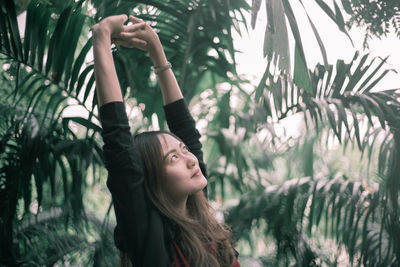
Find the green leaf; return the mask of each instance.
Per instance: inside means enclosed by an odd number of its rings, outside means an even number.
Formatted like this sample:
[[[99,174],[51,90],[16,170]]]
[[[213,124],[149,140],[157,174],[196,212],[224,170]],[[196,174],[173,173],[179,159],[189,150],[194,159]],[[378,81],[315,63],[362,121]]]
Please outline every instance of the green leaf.
[[[352,11],[351,4],[350,0],[341,0],[342,4],[343,7],[346,12],[351,15],[353,13]]]
[[[81,125],[87,128],[88,129],[92,129],[96,131],[96,132],[100,132],[102,131],[101,127],[88,120],[81,117],[66,117],[64,118],[63,119],[63,123],[67,123],[70,121],[72,121]]]
[[[375,87],[377,83],[381,80],[388,74],[390,70],[384,70],[386,71],[382,71],[384,72],[368,86],[364,91],[364,92],[368,92]]]
[[[360,133],[358,119],[356,113],[352,110],[351,110],[353,121],[353,126],[355,130],[354,134],[357,141],[357,143],[360,150],[362,146],[361,143]]]
[[[347,133],[350,135],[350,129],[347,118],[347,115],[342,103],[342,102],[336,99],[332,99],[332,101],[335,105],[338,112],[338,115],[340,123],[340,125],[342,121],[345,125]],[[340,130],[339,132],[341,132]]]
[[[386,121],[384,113],[380,107],[380,106],[374,99],[374,98],[364,94],[363,97],[367,99],[369,101],[369,105],[372,106],[372,107],[376,114],[378,118],[383,129],[387,128],[386,127],[385,122]]]
[[[69,91],[71,92],[74,88],[75,83],[83,64],[88,52],[92,46],[92,39],[90,38],[86,43],[80,52],[79,55],[75,61],[72,72],[71,77],[69,84]],[[78,92],[75,94],[77,95],[80,93]]]
[[[67,27],[68,23],[68,18],[70,15],[72,7],[68,7],[61,13],[60,17],[57,22],[56,26],[50,40],[48,51],[48,56],[45,71],[47,75],[52,67],[53,73],[53,81],[57,84],[59,81],[62,73],[57,73],[57,70],[61,70],[61,67],[65,62],[64,58],[60,56],[64,51],[60,50],[61,45],[61,41],[65,32],[65,28]]]
[[[7,20],[8,27],[10,35],[9,34],[12,51],[12,56],[21,61],[23,60],[23,56],[22,45],[19,32],[16,14],[15,6],[14,1],[5,1],[5,6],[7,14],[6,16]]]
[[[257,16],[261,6],[261,0],[252,0],[251,18],[251,25],[253,29],[255,28],[256,24]],[[269,0],[265,0],[267,1]]]
[[[271,60],[269,60],[266,68],[262,78],[259,83],[255,91],[255,102],[259,102],[262,95],[263,95],[265,87],[266,87],[266,82],[271,75],[270,72],[270,68]]]
[[[84,96],[83,102],[85,103],[88,97],[90,92],[92,91],[95,80],[95,76],[94,72],[93,72],[87,84]],[[160,121],[160,124],[163,125],[162,121]]]
[[[368,83],[378,72],[386,62],[388,58],[389,57],[387,57],[382,60],[381,61],[380,63],[371,73],[363,82],[359,87],[359,90],[358,90],[360,93],[369,92],[365,87]],[[370,87],[368,88],[370,89],[374,88],[372,87],[374,86]],[[375,85],[378,83],[376,82],[374,85]],[[371,64],[369,65],[372,65],[372,61]]]
[[[10,45],[9,34],[7,30],[10,28],[8,27],[7,26],[7,12],[6,8],[1,5],[0,12],[1,10],[0,22],[1,38],[3,39],[5,39],[0,42],[0,47],[1,51],[11,55],[11,49]],[[3,4],[3,2],[0,3]]]
[[[361,104],[368,118],[370,124],[373,125],[374,125],[373,123],[371,114],[369,105],[367,96],[365,95],[359,95],[360,104]]]
[[[75,95],[77,96],[79,95],[81,90],[84,86],[84,83],[86,79],[88,74],[92,72],[93,75],[93,71],[94,65],[89,65],[83,70],[79,76],[76,88],[76,92]],[[88,92],[87,94],[85,89],[85,95],[88,95]],[[72,87],[71,88],[72,90]]]
[[[354,46],[353,42],[350,36],[346,30],[345,28],[345,24],[343,19],[343,15],[341,13],[340,9],[337,4],[335,0],[334,1],[334,5],[336,14],[332,11],[328,5],[322,0],[316,0],[317,3],[326,14],[336,23],[338,27],[342,32],[346,34],[353,46]]]
[[[295,50],[294,77],[294,82],[298,87],[303,89],[307,92],[311,94],[312,94],[312,87],[307,66],[305,62],[301,56],[297,46],[296,46]]]
[[[329,104],[330,103],[323,102],[324,106],[325,106],[325,110],[327,114],[329,123],[330,123],[331,127],[335,134],[338,138],[339,142],[341,142],[341,132],[339,132],[337,126],[334,112],[330,109]]]
[[[33,45],[34,41],[31,42],[32,34],[32,32],[35,32],[35,28],[38,24],[34,22],[35,7],[36,1],[34,0],[28,5],[26,15],[25,31],[24,36],[24,59],[32,65],[34,64],[35,55],[36,49],[35,51],[35,46]],[[29,52],[31,52],[30,58],[29,56]]]
[[[343,16],[339,7],[337,4],[336,0],[334,0],[334,5],[336,16],[336,22],[340,30],[346,34],[349,38],[351,41],[351,39],[345,28],[345,24]]]
[[[264,38],[264,49],[263,47],[264,57],[267,56],[268,60],[273,60],[274,65],[276,65],[287,74],[290,74],[290,59],[289,44],[288,35],[284,13],[283,7],[281,1],[266,0],[266,5],[268,22],[267,23]]]
[[[64,35],[70,37],[67,43],[64,39],[60,50],[66,55],[66,59],[64,65],[62,69],[63,71],[60,70],[56,72],[58,73],[64,72],[64,80],[67,85],[69,80],[75,53],[76,48],[78,44],[79,37],[85,21],[85,17],[81,13],[81,8],[76,8],[72,14],[71,18],[69,20],[68,27]]]
[[[272,86],[271,84],[273,94],[274,102],[276,113],[278,117],[283,113],[282,108],[282,84],[280,79],[278,77],[277,83],[273,82]]]
[[[355,89],[356,85],[363,77],[372,63],[368,66],[365,67],[364,64],[366,61],[368,57],[368,55],[364,55],[361,59],[361,60],[353,74],[349,77],[350,79],[348,83],[348,84],[344,90],[345,91],[356,91]]]
[[[314,34],[317,40],[318,44],[320,48],[324,63],[326,70],[328,67],[328,63],[326,50],[321,38],[318,32],[305,7],[304,6],[303,2],[300,0],[301,5],[302,3],[303,8],[305,11],[309,22],[312,28]]]
[[[38,45],[37,46],[38,52],[37,60],[38,66],[38,70],[43,72],[44,56],[46,52],[46,45],[48,38],[47,34],[50,18],[50,14],[48,9],[44,7],[40,8],[42,14],[37,32],[37,40]]]
[[[52,117],[57,113],[55,109],[59,106],[60,103],[66,99],[66,97],[62,96],[59,92],[55,92],[57,93],[52,94],[49,101],[46,106],[46,108],[43,114],[43,118],[41,123],[40,124],[39,128],[41,129],[45,128],[45,126],[44,124],[47,118],[48,113],[53,105],[54,109],[52,113]]]
[[[336,64],[336,75],[335,77],[332,85],[333,89],[332,97],[339,97],[342,93],[341,94],[342,87],[348,75],[352,65],[352,63],[348,64],[345,64],[343,60],[338,60]],[[355,57],[357,57],[358,54],[356,53]]]

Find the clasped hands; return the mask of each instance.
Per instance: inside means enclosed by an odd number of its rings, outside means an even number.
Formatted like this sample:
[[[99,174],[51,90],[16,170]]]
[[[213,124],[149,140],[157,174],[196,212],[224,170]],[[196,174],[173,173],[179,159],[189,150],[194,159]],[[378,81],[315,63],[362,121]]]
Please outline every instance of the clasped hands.
[[[161,45],[157,34],[154,30],[149,24],[145,22],[140,19],[133,16],[129,16],[130,25],[124,25],[128,19],[128,15],[115,15],[113,16],[107,17],[92,27],[93,38],[100,38],[102,37],[110,39],[114,43],[126,47],[133,48],[137,48],[146,51],[150,53],[157,48],[157,46]]]

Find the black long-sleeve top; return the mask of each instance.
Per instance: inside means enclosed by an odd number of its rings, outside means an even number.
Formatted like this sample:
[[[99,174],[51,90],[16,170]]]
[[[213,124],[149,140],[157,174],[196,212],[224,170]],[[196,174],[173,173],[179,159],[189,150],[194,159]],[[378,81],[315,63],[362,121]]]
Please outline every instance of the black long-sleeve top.
[[[173,242],[178,229],[175,223],[161,214],[153,205],[146,194],[144,187],[144,181],[145,177],[139,152],[132,144],[132,137],[124,105],[121,101],[104,104],[100,109],[100,117],[103,128],[102,136],[104,141],[104,149],[105,164],[108,171],[107,185],[112,195],[117,224],[114,233],[114,239],[117,247],[128,254],[134,266],[171,266],[175,253]],[[206,176],[206,170],[203,158],[202,146],[199,140],[200,135],[195,126],[195,122],[190,113],[184,100],[180,99],[163,107],[170,131],[180,138],[197,158],[202,172]]]

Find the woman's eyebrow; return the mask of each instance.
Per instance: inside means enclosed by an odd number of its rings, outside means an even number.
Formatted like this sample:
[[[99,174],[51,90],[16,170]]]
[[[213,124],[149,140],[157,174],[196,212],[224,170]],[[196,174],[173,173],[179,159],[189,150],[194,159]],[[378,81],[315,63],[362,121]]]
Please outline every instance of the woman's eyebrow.
[[[177,151],[175,150],[177,149],[172,149],[170,150],[164,155],[163,160],[165,160],[168,156],[170,154]]]
[[[168,156],[170,154],[174,152],[178,152],[177,151],[175,148],[170,150],[163,156],[163,160],[165,160]],[[180,149],[182,146],[185,146],[183,142],[180,142],[179,145]]]

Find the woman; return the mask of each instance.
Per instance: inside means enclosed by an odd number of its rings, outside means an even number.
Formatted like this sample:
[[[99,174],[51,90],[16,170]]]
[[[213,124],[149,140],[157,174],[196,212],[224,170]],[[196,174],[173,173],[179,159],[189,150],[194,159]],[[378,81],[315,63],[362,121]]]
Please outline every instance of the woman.
[[[116,245],[123,255],[127,255],[133,266],[240,266],[236,259],[231,243],[229,229],[218,223],[209,211],[210,207],[203,191],[207,184],[206,171],[199,139],[200,135],[195,127],[195,123],[188,110],[177,82],[165,55],[157,34],[148,24],[132,16],[128,17],[132,25],[124,25],[128,18],[125,14],[106,18],[92,27],[93,37],[94,65],[97,93],[103,132],[105,164],[109,173],[107,185],[112,194],[117,223],[114,235]],[[171,132],[148,132],[132,137],[131,136],[122,96],[110,48],[112,41],[117,44],[147,51],[154,65],[154,70],[158,77],[163,99],[166,118]]]

